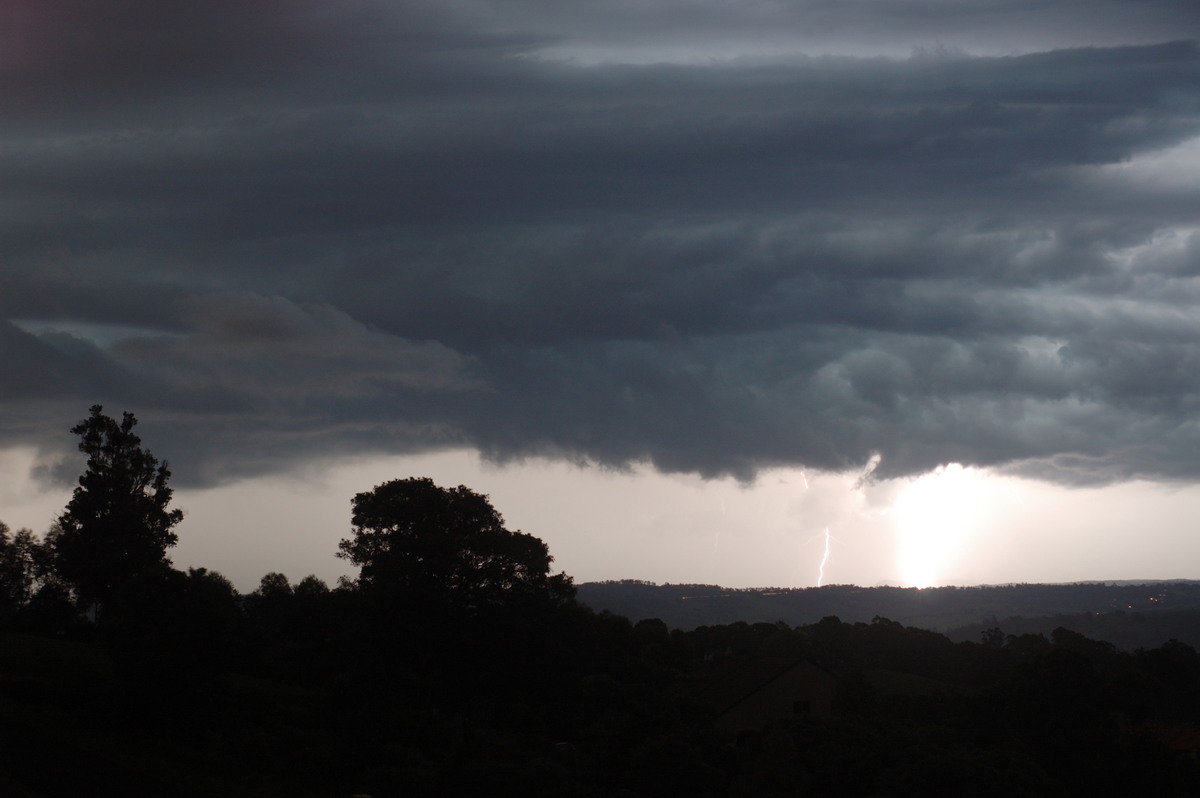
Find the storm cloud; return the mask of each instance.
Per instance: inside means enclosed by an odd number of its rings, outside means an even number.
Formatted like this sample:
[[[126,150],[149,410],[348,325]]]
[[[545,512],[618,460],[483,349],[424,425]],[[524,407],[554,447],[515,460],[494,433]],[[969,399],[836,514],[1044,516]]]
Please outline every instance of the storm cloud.
[[[0,443],[68,452],[65,431],[95,402],[135,412],[185,484],[210,484],[290,468],[306,458],[470,446],[499,461],[545,455],[612,466],[648,461],[663,470],[749,478],[767,466],[858,470],[879,454],[879,476],[913,475],[952,461],[1067,483],[1197,478],[1200,464],[1200,17],[1189,2],[793,2],[504,3],[283,0],[257,4],[128,1],[99,4],[9,3],[0,18],[0,316]]]

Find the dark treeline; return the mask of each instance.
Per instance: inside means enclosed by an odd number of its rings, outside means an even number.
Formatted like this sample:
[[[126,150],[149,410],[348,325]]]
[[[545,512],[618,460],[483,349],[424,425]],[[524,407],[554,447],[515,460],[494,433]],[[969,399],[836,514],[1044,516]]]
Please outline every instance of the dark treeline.
[[[569,577],[551,573],[549,552],[538,538],[507,530],[485,496],[414,477],[385,483],[352,499],[352,533],[339,552],[361,570],[333,588],[316,579],[266,574],[255,592],[242,596],[219,574],[200,568],[178,571],[166,557],[179,516],[170,509],[169,471],[140,447],[129,415],[119,424],[97,409],[75,430],[90,461],[73,499],[47,536],[0,530],[0,796],[386,796],[435,795],[724,796],[1093,795],[1129,791],[1190,795],[1200,775],[1200,654],[1178,641],[1127,653],[1068,630],[1014,636],[991,628],[967,643],[878,617],[868,622],[734,623],[673,630],[663,621],[596,612],[577,602]]]

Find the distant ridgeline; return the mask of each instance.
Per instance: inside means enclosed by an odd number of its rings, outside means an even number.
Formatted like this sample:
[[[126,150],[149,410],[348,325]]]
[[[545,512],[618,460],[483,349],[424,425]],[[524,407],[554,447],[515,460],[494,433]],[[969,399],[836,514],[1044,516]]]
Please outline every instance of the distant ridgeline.
[[[686,629],[739,622],[783,622],[791,626],[812,624],[827,616],[836,616],[845,622],[865,622],[879,616],[907,625],[938,631],[955,640],[979,640],[983,630],[998,628],[1006,634],[1048,633],[1059,626],[1128,649],[1157,646],[1172,638],[1200,648],[1200,581],[1073,583],[931,588],[867,587],[836,585],[805,589],[777,588],[731,589],[713,585],[685,584],[657,584],[636,580],[584,583],[578,586],[578,600],[598,611],[607,611],[633,619],[659,618],[672,628]]]

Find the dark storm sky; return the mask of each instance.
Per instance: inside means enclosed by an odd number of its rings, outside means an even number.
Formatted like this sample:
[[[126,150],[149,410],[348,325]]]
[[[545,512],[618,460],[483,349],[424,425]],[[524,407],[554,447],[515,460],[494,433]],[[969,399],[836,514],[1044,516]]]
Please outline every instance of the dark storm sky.
[[[987,0],[466,2],[44,0],[3,4],[0,25],[0,446],[41,446],[46,464],[74,445],[64,433],[94,402],[135,412],[183,484],[210,484],[289,469],[314,457],[472,447],[497,460],[539,455],[616,465],[647,460],[662,470],[749,477],[764,466],[859,469],[877,452],[880,476],[915,474],[951,461],[1077,484],[1129,479],[1192,480],[1200,473],[1200,48],[1200,13],[1193,2]]]

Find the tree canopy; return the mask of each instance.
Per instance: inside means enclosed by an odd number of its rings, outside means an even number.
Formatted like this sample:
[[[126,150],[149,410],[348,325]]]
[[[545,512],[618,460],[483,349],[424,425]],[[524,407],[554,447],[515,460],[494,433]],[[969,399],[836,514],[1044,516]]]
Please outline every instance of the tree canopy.
[[[29,529],[20,529],[14,535],[6,524],[0,521],[0,612],[27,604],[34,594],[37,581],[39,565],[40,543]]]
[[[502,518],[486,497],[463,486],[442,489],[429,478],[413,478],[390,481],[353,497],[353,538],[341,540],[339,556],[361,567],[357,585],[368,591],[397,592],[462,606],[494,605],[534,597],[562,600],[574,594],[570,579],[564,574],[550,575],[551,556],[545,543],[532,535],[506,529]]]
[[[57,527],[50,536],[57,573],[72,586],[82,603],[104,603],[141,575],[169,563],[165,551],[178,541],[173,529],[184,517],[180,509],[167,509],[172,497],[167,462],[160,462],[144,447],[133,429],[137,422],[133,414],[125,411],[121,423],[103,413],[102,405],[93,405],[89,416],[70,431],[80,437],[79,449],[88,456],[87,465],[64,512],[57,518]]]

